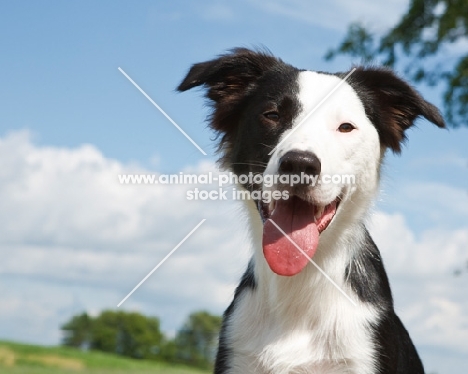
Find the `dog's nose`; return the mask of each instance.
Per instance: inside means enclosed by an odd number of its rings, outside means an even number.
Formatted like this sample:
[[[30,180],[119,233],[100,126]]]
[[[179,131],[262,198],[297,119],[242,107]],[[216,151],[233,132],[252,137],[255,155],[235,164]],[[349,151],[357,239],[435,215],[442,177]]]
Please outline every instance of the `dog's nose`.
[[[279,161],[279,174],[301,175],[301,173],[312,176],[316,176],[320,174],[321,170],[321,163],[318,157],[312,152],[294,150],[288,152],[281,157]]]

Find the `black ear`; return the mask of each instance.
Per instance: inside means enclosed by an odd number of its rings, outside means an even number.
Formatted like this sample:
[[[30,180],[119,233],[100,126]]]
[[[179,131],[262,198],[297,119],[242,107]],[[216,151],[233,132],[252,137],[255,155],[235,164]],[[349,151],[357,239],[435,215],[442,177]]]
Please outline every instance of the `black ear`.
[[[380,137],[381,143],[396,153],[400,153],[401,149],[401,143],[406,139],[405,131],[414,124],[415,119],[422,116],[431,122],[441,128],[445,128],[445,123],[439,110],[433,105],[425,100],[416,90],[390,70],[385,68],[359,67],[350,77],[348,81],[358,94],[363,102],[367,115],[376,127]]]
[[[237,48],[213,60],[193,65],[185,78],[177,89],[182,92],[197,86],[204,86],[207,90],[206,96],[212,101],[213,109],[210,120],[211,127],[223,135],[220,146],[232,139],[237,130],[238,118],[241,112],[240,107],[249,92],[254,89],[259,78],[282,61],[265,52],[258,52],[243,48]]]
[[[193,65],[187,75],[177,89],[180,91],[185,91],[194,87],[203,85],[208,88],[207,97],[216,102],[220,102],[224,100],[230,100],[234,96],[238,96],[246,90],[260,77],[273,66],[280,61],[267,52],[258,52],[243,48],[237,48],[230,51],[230,53],[223,55],[213,60]]]

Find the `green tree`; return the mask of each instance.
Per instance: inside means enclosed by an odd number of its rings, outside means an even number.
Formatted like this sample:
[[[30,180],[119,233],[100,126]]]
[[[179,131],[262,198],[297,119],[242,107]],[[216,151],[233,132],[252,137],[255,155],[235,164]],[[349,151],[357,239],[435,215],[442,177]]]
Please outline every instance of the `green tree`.
[[[221,325],[221,317],[209,313],[205,311],[200,311],[191,314],[177,334],[175,339],[176,353],[177,360],[187,364],[205,368],[211,367],[215,356],[218,340],[218,336]]]
[[[92,324],[93,322],[92,318],[85,312],[79,315],[72,317],[70,321],[61,326],[61,329],[64,333],[64,337],[62,341],[62,345],[78,348],[82,348],[84,349],[89,347],[91,339]]]
[[[154,358],[158,356],[163,336],[160,330],[160,324],[158,319],[153,317],[147,317],[135,312],[131,313],[120,311],[104,311],[94,320],[91,344],[91,348],[103,351],[116,353],[125,356],[136,358]]]
[[[468,0],[411,0],[407,11],[395,26],[381,36],[374,35],[360,23],[351,24],[344,39],[336,49],[329,51],[325,57],[331,59],[341,54],[361,58],[365,62],[380,59],[384,65],[394,67],[397,62],[403,63],[404,71],[408,78],[416,82],[423,82],[431,86],[441,83],[445,83],[445,90],[443,96],[445,117],[448,123],[454,127],[462,125],[468,126],[468,52],[465,48],[455,62],[441,59],[441,55],[447,46],[456,42],[468,41]]]
[[[114,311],[107,310],[102,312],[100,315],[94,318],[90,317],[85,313],[72,317],[70,321],[66,323],[61,327],[64,332],[63,344],[69,346],[78,347],[80,348],[85,347],[96,350],[113,353],[134,358],[159,358],[163,339],[163,335],[160,330],[160,324],[159,319],[152,317],[147,317],[139,313],[134,312]]]
[[[179,361],[178,356],[178,348],[176,344],[175,339],[166,339],[168,338],[164,339],[161,345],[160,354],[159,354],[161,359],[165,361],[174,363]]]

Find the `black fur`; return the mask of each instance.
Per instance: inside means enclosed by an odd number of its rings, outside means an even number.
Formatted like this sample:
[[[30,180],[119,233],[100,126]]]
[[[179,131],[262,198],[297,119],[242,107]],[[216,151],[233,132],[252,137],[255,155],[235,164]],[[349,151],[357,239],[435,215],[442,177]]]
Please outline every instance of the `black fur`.
[[[387,311],[393,309],[393,300],[389,283],[379,251],[365,227],[362,228],[365,234],[365,240],[360,251],[351,261],[346,270],[344,277],[350,284],[354,291],[362,301],[377,305],[383,310]]]
[[[235,291],[234,299],[226,310],[223,315],[223,324],[220,333],[218,351],[215,364],[214,374],[221,374],[226,373],[229,368],[229,358],[231,354],[227,341],[227,330],[229,321],[236,305],[236,301],[245,290],[255,290],[256,284],[253,261],[251,259],[245,272],[242,277],[240,282]]]
[[[377,366],[379,369],[379,374],[425,374],[423,365],[407,331],[399,318],[393,311],[383,314],[378,326],[371,326],[375,337],[376,345],[378,349]]]

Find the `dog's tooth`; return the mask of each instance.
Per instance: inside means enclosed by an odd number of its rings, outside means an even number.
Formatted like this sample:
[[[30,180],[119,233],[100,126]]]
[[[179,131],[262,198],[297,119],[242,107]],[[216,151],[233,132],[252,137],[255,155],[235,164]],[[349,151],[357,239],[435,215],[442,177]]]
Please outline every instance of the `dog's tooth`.
[[[322,206],[318,207],[317,207],[315,215],[315,218],[318,219],[322,216],[324,211],[324,207],[320,207]]]
[[[272,199],[270,203],[269,204],[269,208],[268,206],[269,212],[271,215],[276,207],[276,200]]]

